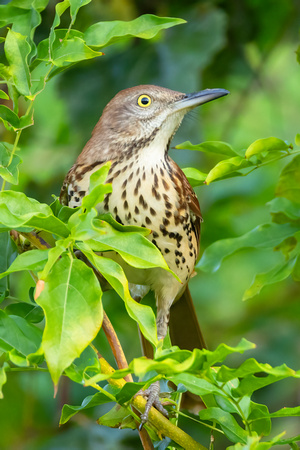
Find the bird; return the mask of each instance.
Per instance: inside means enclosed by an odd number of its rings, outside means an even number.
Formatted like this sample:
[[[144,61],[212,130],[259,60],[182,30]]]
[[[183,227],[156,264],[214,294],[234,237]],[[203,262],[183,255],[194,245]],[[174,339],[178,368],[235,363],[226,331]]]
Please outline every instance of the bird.
[[[198,106],[227,95],[228,91],[224,89],[207,89],[188,94],[153,85],[140,85],[119,91],[106,106],[88,141],[64,180],[60,195],[60,202],[72,208],[80,206],[83,198],[89,191],[89,176],[110,160],[111,164],[106,182],[112,184],[112,190],[96,208],[100,214],[109,213],[121,224],[145,227],[151,230],[148,238],[161,252],[170,269],[176,274],[179,280],[170,273],[161,268],[139,269],[129,266],[116,252],[107,252],[102,255],[112,258],[122,266],[130,284],[133,298],[140,298],[141,286],[154,291],[157,307],[156,319],[158,340],[165,339],[170,324],[170,336],[172,344],[188,350],[205,347],[205,343],[201,332],[188,286],[188,282],[194,274],[194,269],[199,253],[202,216],[198,199],[188,180],[181,169],[169,155],[170,143],[186,113]],[[149,357],[153,351],[151,345],[143,338],[144,353]]]

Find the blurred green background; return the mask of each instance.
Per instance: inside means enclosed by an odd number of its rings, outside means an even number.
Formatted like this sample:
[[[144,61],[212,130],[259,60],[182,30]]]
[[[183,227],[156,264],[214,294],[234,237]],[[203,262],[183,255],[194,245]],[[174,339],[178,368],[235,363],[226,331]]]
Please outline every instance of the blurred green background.
[[[133,40],[107,48],[103,57],[80,64],[50,82],[35,102],[35,126],[24,131],[20,145],[22,161],[19,191],[50,204],[52,194],[58,195],[65,175],[88,139],[106,103],[121,89],[144,83],[155,84],[187,93],[206,88],[224,88],[232,92],[230,96],[204,106],[186,117],[173,142],[173,146],[188,139],[195,144],[205,140],[223,140],[238,148],[246,148],[256,139],[272,136],[293,142],[296,134],[300,132],[299,116],[300,102],[300,68],[295,54],[299,41],[300,2],[291,0],[172,1],[168,0],[94,0],[80,11],[74,27],[83,31],[94,22],[105,20],[129,20],[145,13],[184,18],[188,23],[168,30],[151,41]],[[295,369],[299,369],[300,285],[290,280],[265,288],[260,295],[246,302],[241,300],[255,273],[266,271],[276,264],[278,252],[252,250],[240,252],[224,262],[215,274],[199,273],[190,284],[197,311],[208,346],[213,350],[220,342],[235,345],[243,336],[258,345],[253,353],[258,361],[278,365],[285,363]],[[94,391],[69,383],[61,383],[57,398],[53,400],[53,388],[49,374],[25,373],[9,373],[0,407],[0,448],[16,450],[101,449],[124,449],[142,448],[136,432],[101,428],[94,422],[107,406],[92,410],[88,414],[76,416],[69,424],[58,430],[58,421],[62,403],[80,404],[83,398]],[[248,176],[215,183],[197,189],[204,219],[201,242],[202,251],[211,243],[221,238],[239,236],[257,225],[271,220],[266,203],[272,199],[280,171],[288,161],[284,160],[257,171]],[[129,361],[140,354],[136,325],[126,314],[122,301],[111,292],[104,295],[104,306],[117,332]],[[255,401],[267,404],[271,412],[284,406],[297,406],[300,399],[299,385],[293,380],[286,380],[257,392]],[[173,149],[170,155],[183,167],[194,165],[205,172],[218,161],[218,157]],[[16,296],[26,301],[33,282],[29,275],[12,277]],[[37,41],[46,37],[53,20],[55,2],[51,2],[42,14],[43,21],[36,34]],[[274,422],[273,436],[286,428],[287,433],[299,433],[300,421],[296,418]],[[184,428],[205,445],[209,444],[208,430],[199,431],[191,421],[183,423]],[[101,332],[97,343],[111,362],[109,349]],[[224,449],[228,443],[216,436],[216,449]],[[233,364],[242,362],[241,358],[229,361]],[[8,132],[3,130],[5,140],[9,139]]]

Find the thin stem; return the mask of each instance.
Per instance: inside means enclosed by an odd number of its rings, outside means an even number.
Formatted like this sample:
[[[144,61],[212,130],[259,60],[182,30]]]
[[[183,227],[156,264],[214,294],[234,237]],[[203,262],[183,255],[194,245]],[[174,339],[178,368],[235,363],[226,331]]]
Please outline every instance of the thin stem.
[[[224,393],[226,397],[236,408],[241,417],[246,429],[248,432],[251,437],[252,435],[250,427],[250,426],[239,404],[239,402],[235,401],[234,398],[228,396],[228,394],[224,388],[223,387],[223,386],[219,388],[224,392]]]
[[[187,418],[191,420],[208,428],[213,431],[216,431],[224,435],[224,432],[221,430],[212,425],[210,425],[186,414],[181,411],[179,411],[179,415],[180,415]]]
[[[7,168],[11,164],[15,151],[16,151],[19,140],[22,130],[23,129],[21,129],[16,132],[16,135],[12,151],[11,152],[11,153]],[[4,191],[6,183],[6,180],[3,180],[2,185],[1,191]]]
[[[123,350],[119,340],[115,331],[106,313],[104,311],[102,327],[110,346],[115,358],[117,365],[119,369],[123,369],[128,368],[128,364]],[[128,382],[133,382],[133,377],[129,374],[123,378]]]
[[[25,372],[34,371],[41,372],[45,372],[49,373],[49,371],[47,368],[33,367],[23,368],[25,367],[12,367],[4,369],[6,370],[4,371],[8,372]]]

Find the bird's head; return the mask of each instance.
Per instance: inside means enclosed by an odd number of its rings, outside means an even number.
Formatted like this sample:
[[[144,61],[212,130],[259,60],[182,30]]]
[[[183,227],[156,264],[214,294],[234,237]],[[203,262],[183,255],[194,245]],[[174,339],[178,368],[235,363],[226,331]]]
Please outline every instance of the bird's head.
[[[93,132],[92,138],[87,145],[90,153],[92,147],[99,150],[104,160],[116,157],[133,146],[143,148],[155,140],[161,147],[165,148],[178,128],[185,114],[192,109],[200,105],[228,94],[226,89],[208,89],[190,94],[183,93],[152,85],[141,85],[120,91],[105,107],[102,115]]]

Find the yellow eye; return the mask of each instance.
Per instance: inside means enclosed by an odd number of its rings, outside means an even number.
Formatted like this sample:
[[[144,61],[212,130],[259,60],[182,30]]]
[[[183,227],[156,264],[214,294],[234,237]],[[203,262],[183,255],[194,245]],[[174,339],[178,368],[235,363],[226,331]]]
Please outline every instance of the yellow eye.
[[[147,107],[151,105],[151,99],[148,95],[144,94],[142,94],[138,99],[138,105],[142,107]]]

